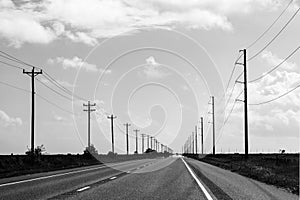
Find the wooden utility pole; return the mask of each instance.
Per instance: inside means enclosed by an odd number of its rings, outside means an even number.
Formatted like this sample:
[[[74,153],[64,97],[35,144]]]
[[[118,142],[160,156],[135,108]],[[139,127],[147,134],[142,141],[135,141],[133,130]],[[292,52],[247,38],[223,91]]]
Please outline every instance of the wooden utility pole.
[[[131,124],[127,123],[125,124],[124,124],[126,128],[126,145],[127,149],[126,147],[127,151],[127,156],[129,153],[129,143],[128,130],[129,126],[131,126]]]
[[[243,82],[237,81],[238,83],[242,83],[244,86],[244,101],[243,99],[244,105],[244,122],[245,146],[245,159],[249,158],[248,157],[248,107],[247,90],[247,54],[246,49],[242,49],[244,50],[240,50],[240,52],[243,52],[243,63],[236,62],[238,63],[235,64],[243,65],[244,71],[244,80]],[[237,101],[241,101],[243,100],[239,100]]]
[[[153,149],[152,143],[152,139],[155,137],[150,136],[150,143],[151,147],[149,148]]]
[[[32,105],[31,122],[31,152],[33,155],[34,151],[34,128],[35,130],[34,124],[35,116],[34,118],[35,112],[34,113],[35,105],[35,87],[34,83],[35,77],[36,76],[40,74],[42,74],[42,70],[41,70],[37,72],[35,71],[35,67],[32,67],[32,70],[27,72],[23,69],[23,74],[26,74],[30,76],[31,78],[32,95]]]
[[[96,103],[92,104],[91,105],[90,101],[88,101],[88,104],[83,104],[84,107],[87,107],[87,109],[82,110],[88,112],[88,138],[87,136],[88,143],[88,147],[90,147],[90,113],[94,111],[96,111],[96,109],[92,109],[90,108],[96,106]]]
[[[201,151],[203,155],[203,148],[204,150],[203,141],[203,134],[204,130],[203,125],[203,117],[201,117]]]
[[[213,155],[215,155],[215,113],[214,109],[215,111],[214,104],[214,96],[211,96],[211,103],[210,103],[212,106],[212,113],[211,111],[212,117],[213,132]]]
[[[141,130],[136,129],[134,130],[133,130],[136,134],[136,152],[138,155],[138,132]]]
[[[114,154],[114,135],[113,124],[113,120],[117,118],[117,117],[112,114],[111,116],[107,116],[107,118],[111,120],[111,127],[112,141],[112,151]]]
[[[244,56],[244,116],[245,120],[244,124],[245,128],[245,154],[246,160],[248,157],[248,109],[247,92],[247,62],[246,49],[243,50]]]
[[[145,134],[141,134],[142,138],[142,153],[146,152],[144,150],[144,137],[147,135]]]
[[[194,136],[194,132],[192,132],[192,151],[194,155],[195,153],[195,141],[194,138],[195,140]]]
[[[147,135],[147,149],[149,149],[149,143],[150,135]]]
[[[196,155],[198,152],[198,148],[197,143],[198,145],[197,136],[197,124],[195,127],[195,151]]]

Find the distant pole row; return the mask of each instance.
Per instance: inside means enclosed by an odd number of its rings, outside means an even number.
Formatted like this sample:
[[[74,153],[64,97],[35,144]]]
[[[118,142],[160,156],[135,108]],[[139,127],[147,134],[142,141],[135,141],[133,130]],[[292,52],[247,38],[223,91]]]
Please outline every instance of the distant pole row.
[[[235,81],[244,85],[244,98],[243,100],[237,99],[234,100],[236,101],[240,101],[244,103],[244,134],[245,156],[246,160],[248,157],[248,153],[249,149],[248,144],[248,107],[247,86],[247,54],[246,49],[242,49],[244,50],[240,50],[240,52],[243,52],[243,61],[242,63],[236,62],[235,64],[243,66],[243,70],[244,80],[242,81]],[[198,143],[197,138],[198,134],[197,133],[197,125],[195,128],[195,132],[192,132],[192,134],[188,136],[188,137],[185,143],[182,148],[183,153],[196,154],[198,154],[198,150],[197,147]],[[215,100],[214,96],[211,96],[210,99],[209,104],[211,104],[211,112],[208,113],[212,115],[212,119],[209,123],[213,124],[212,125],[212,153],[214,156],[216,152],[215,133]],[[203,155],[203,147],[204,149],[203,140],[203,118],[202,116],[200,120],[201,138],[201,152]]]
[[[193,133],[188,137],[188,139],[185,143],[182,148],[182,152],[185,153],[194,154],[198,154],[198,127],[201,131],[200,135],[201,141],[201,154],[205,153],[203,152],[204,148],[203,143],[203,131],[204,133],[203,124],[203,117],[201,117],[200,120],[200,126],[199,128],[196,124],[195,127],[195,132],[191,132]]]
[[[146,152],[145,151],[144,138],[147,137],[147,149],[153,150],[157,152],[162,152],[162,153],[166,152],[171,153],[174,151],[172,149],[161,143],[154,137],[146,134],[141,134],[142,144],[142,153]],[[92,104],[89,100],[87,104],[83,104],[83,106],[88,108],[83,110],[84,111],[88,112],[88,140],[88,147],[92,146],[91,145],[90,136],[91,136],[90,123],[90,113],[97,110],[92,107],[96,106],[96,102]],[[113,120],[117,118],[117,117],[112,114],[112,115],[106,117],[110,120],[111,124],[111,139],[112,145],[111,150],[114,154],[115,153],[114,144],[114,122]],[[124,124],[126,131],[126,150],[127,156],[129,153],[129,126],[131,126],[131,124],[127,123]],[[138,138],[139,140],[138,132],[141,130],[135,129],[134,128],[136,144],[135,145],[135,153],[138,153]],[[150,145],[152,146],[149,146],[149,138],[150,140]]]

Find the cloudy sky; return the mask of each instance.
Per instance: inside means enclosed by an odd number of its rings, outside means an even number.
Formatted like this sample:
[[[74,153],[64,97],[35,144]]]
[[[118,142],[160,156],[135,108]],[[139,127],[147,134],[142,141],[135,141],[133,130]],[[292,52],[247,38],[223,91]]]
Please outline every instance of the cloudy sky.
[[[171,1],[161,0],[140,1],[136,0],[43,0],[24,0],[18,1],[0,0],[0,71],[0,154],[23,153],[30,144],[31,88],[30,77],[23,73],[22,69],[31,70],[30,66],[15,62],[3,53],[7,53],[19,59],[42,69],[44,74],[36,76],[36,145],[44,144],[48,153],[73,153],[82,152],[87,143],[87,113],[83,111],[83,103],[96,103],[96,111],[91,114],[92,142],[100,153],[107,153],[111,147],[110,122],[106,116],[110,114],[116,115],[115,124],[115,134],[116,152],[125,153],[124,123],[130,123],[130,152],[135,151],[133,129],[139,129],[141,133],[154,136],[162,143],[171,147],[176,151],[181,151],[183,145],[199,121],[200,117],[204,117],[204,152],[211,152],[212,140],[210,106],[210,96],[215,96],[217,152],[243,152],[243,102],[235,102],[235,98],[243,99],[242,85],[234,82],[242,71],[242,66],[237,64],[227,89],[227,84],[240,49],[247,48],[248,65],[248,78],[251,82],[248,86],[249,104],[256,104],[270,100],[300,85],[300,55],[297,51],[277,69],[260,79],[253,81],[280,63],[300,46],[300,29],[299,2],[295,0],[175,0]],[[299,152],[300,90],[296,89],[291,93],[275,101],[261,105],[249,105],[249,139],[251,152],[273,152],[283,148],[288,152]],[[234,105],[234,108],[225,126],[223,124]],[[290,23],[281,31],[291,18]]]

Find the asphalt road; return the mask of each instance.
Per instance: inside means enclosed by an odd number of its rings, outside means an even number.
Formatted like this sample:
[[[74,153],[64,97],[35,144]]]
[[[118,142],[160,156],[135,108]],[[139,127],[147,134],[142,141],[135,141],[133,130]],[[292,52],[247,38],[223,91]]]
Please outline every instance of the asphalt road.
[[[272,186],[267,185],[225,170],[191,159],[184,159],[177,157],[141,160],[110,164],[109,167],[103,165],[52,172],[4,179],[0,179],[0,199],[87,199],[240,199],[238,200],[247,199],[299,199],[299,196],[291,194]]]

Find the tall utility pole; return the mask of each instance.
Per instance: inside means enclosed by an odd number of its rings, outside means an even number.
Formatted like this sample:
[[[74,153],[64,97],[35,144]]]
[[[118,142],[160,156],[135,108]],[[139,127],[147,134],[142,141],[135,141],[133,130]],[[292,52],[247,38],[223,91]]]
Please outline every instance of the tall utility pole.
[[[245,157],[247,160],[248,156],[248,111],[247,92],[247,62],[246,49],[243,49],[244,57],[244,116],[245,120],[244,124],[245,128]]]
[[[150,136],[150,141],[151,149],[153,149],[152,143],[152,139],[155,137]]]
[[[142,153],[144,153],[144,137],[147,135],[145,134],[141,134],[142,138]]]
[[[147,135],[147,149],[149,149],[149,141],[150,135]]]
[[[111,120],[111,127],[112,141],[112,151],[114,154],[114,135],[113,124],[113,120],[117,118],[117,117],[112,114],[111,116],[107,116],[107,118]]]
[[[192,150],[194,155],[195,153],[195,141],[194,138],[195,140],[194,136],[194,132],[192,132]]]
[[[244,123],[245,141],[245,157],[247,160],[248,156],[248,109],[247,92],[247,56],[246,49],[242,49],[244,50],[240,50],[240,52],[243,52],[243,63],[237,63],[235,64],[243,65],[244,69],[244,82],[236,81],[239,83],[245,84],[244,85],[244,101],[243,99],[244,105]],[[240,101],[242,100],[237,100]]]
[[[31,152],[33,155],[34,151],[34,122],[35,116],[34,118],[35,111],[34,113],[35,103],[35,87],[34,83],[35,77],[36,76],[40,74],[42,74],[42,70],[41,70],[37,72],[35,71],[35,67],[33,67],[32,70],[27,72],[23,69],[23,74],[26,74],[30,76],[31,78],[32,95],[32,105],[31,122]]]
[[[141,130],[136,129],[134,130],[133,130],[136,134],[136,152],[138,155],[138,132]]]
[[[211,96],[212,113],[210,114],[212,114],[212,118],[213,132],[213,155],[215,155],[215,115],[214,108],[215,110],[214,105],[214,96]]]
[[[131,126],[131,124],[127,123],[123,125],[126,127],[126,145],[127,149],[126,147],[127,151],[127,156],[129,153],[129,144],[128,131],[129,126]]]
[[[190,153],[192,154],[193,153],[192,146],[192,139],[191,134],[189,138],[190,142]]]
[[[198,151],[198,149],[197,142],[198,144],[197,137],[197,128],[198,128],[196,124],[195,129],[195,151],[197,155]]]
[[[201,117],[201,151],[203,155],[203,148],[204,150],[203,141],[203,134],[204,130],[203,125],[203,117]]]
[[[96,111],[96,109],[90,108],[96,106],[96,103],[92,104],[91,105],[90,101],[88,101],[88,104],[83,104],[84,107],[86,107],[88,108],[83,110],[83,111],[88,112],[88,139],[87,137],[88,143],[88,147],[90,147],[90,113],[94,111]]]

